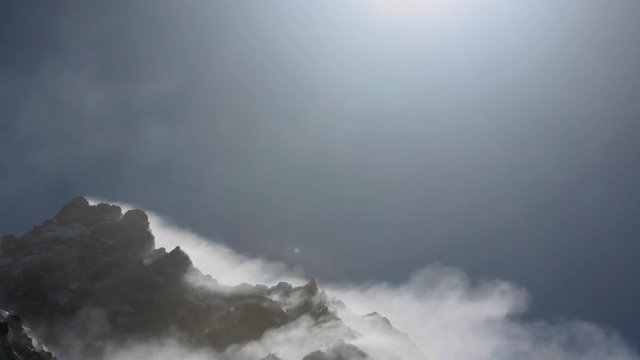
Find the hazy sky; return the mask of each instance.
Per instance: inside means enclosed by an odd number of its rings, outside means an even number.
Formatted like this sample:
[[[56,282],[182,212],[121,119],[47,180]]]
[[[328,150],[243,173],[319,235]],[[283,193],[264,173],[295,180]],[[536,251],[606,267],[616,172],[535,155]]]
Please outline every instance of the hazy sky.
[[[614,327],[640,347],[640,286],[636,283],[640,267],[640,106],[640,2],[636,0],[427,0],[402,10],[382,0],[306,1],[302,0],[176,1],[14,1],[0,2],[0,233],[21,233],[54,213],[74,195],[84,194],[131,203],[151,209],[196,232],[221,240],[238,251],[300,266],[316,278],[402,281],[418,268],[434,262],[460,267],[476,278],[501,278],[523,285],[533,294],[533,316],[581,318]]]

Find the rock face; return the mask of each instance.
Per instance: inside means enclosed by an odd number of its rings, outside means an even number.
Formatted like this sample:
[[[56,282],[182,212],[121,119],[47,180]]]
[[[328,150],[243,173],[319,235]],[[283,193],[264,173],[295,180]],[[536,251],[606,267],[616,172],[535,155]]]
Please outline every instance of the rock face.
[[[52,354],[41,347],[30,338],[22,324],[22,321],[19,316],[10,312],[0,310],[0,360],[56,360]]]
[[[273,287],[245,285],[241,291],[216,292],[205,286],[197,286],[184,280],[187,274],[206,278],[194,268],[188,255],[178,247],[168,252],[164,248],[156,249],[147,216],[142,210],[132,210],[123,214],[119,206],[105,204],[91,205],[80,196],[64,206],[54,218],[46,221],[21,237],[11,235],[3,236],[0,245],[0,306],[20,314],[35,332],[38,338],[61,357],[73,338],[73,349],[84,358],[99,357],[105,345],[139,339],[156,339],[165,336],[177,336],[192,345],[222,350],[230,345],[257,339],[266,331],[291,322],[304,315],[320,322],[334,319],[314,282],[297,288],[283,282]],[[292,303],[290,298],[299,299]]]

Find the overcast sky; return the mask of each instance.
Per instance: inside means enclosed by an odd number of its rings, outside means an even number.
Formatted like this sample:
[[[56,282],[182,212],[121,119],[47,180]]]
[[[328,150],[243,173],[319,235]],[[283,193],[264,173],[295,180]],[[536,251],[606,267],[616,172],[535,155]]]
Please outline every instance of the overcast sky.
[[[302,267],[311,276],[332,281],[345,279],[402,281],[418,268],[434,262],[463,268],[475,278],[503,278],[526,287],[533,297],[533,317],[577,317],[617,328],[640,347],[640,287],[636,279],[640,269],[640,102],[640,2],[636,0],[424,0],[432,3],[398,11],[374,0],[306,1],[297,0],[213,1],[2,1],[0,6],[0,232],[19,234],[52,215],[70,198],[80,193],[139,205],[208,237],[219,239],[238,251]]]

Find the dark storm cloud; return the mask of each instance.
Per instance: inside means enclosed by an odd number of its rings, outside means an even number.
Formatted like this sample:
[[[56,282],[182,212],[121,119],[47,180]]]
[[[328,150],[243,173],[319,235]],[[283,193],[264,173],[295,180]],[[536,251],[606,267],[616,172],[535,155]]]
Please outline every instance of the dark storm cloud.
[[[523,284],[534,295],[534,314],[575,316],[617,327],[637,342],[640,292],[634,284],[638,268],[640,145],[635,141],[640,119],[640,3],[621,0],[608,2],[567,0],[527,2],[487,1],[479,5],[466,4],[449,25],[400,24],[373,16],[364,2],[105,2],[4,2],[0,12],[0,168],[0,230],[19,233],[50,214],[75,194],[87,194],[139,204],[211,237],[220,237],[238,250],[302,265],[316,277],[401,280],[415,269],[434,261],[459,266],[478,277],[501,277]]]

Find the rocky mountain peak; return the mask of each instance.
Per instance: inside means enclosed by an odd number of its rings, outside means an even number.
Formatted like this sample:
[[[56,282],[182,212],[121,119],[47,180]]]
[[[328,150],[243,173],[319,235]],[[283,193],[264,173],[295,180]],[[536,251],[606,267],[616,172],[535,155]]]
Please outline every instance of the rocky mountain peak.
[[[188,255],[179,246],[168,252],[163,248],[156,249],[154,239],[149,227],[149,219],[143,210],[130,210],[123,214],[119,206],[107,204],[90,205],[86,198],[77,197],[64,206],[55,217],[41,224],[22,236],[3,236],[0,247],[0,307],[18,312],[36,330],[35,335],[63,358],[70,356],[64,343],[70,338],[76,339],[73,356],[85,359],[100,359],[107,347],[133,339],[150,340],[173,336],[185,341],[191,346],[223,350],[232,345],[259,339],[265,332],[284,326],[304,317],[318,323],[340,320],[330,310],[326,299],[314,279],[305,285],[295,287],[287,283],[281,283],[273,287],[244,285],[222,291],[191,283],[185,275],[198,273]],[[101,324],[98,330],[86,326],[95,323]],[[0,337],[8,331],[0,324]],[[266,359],[278,359],[274,355]]]
[[[136,227],[142,230],[148,230],[149,226],[149,221],[148,217],[145,212],[139,209],[133,209],[135,210],[130,210],[126,212],[122,218],[122,222],[129,226]]]
[[[116,221],[122,218],[122,211],[119,206],[107,204],[99,204],[95,206],[91,206],[86,198],[80,196],[73,199],[62,208],[54,218],[53,220],[62,225],[79,225],[92,226],[102,223]]]
[[[170,252],[166,253],[166,250],[163,255],[158,256],[149,263],[149,268],[156,273],[166,276],[184,276],[193,266],[192,261],[186,253],[178,246]]]
[[[304,287],[304,289],[310,296],[314,296],[317,295],[319,290],[316,282],[315,279],[311,279]]]

